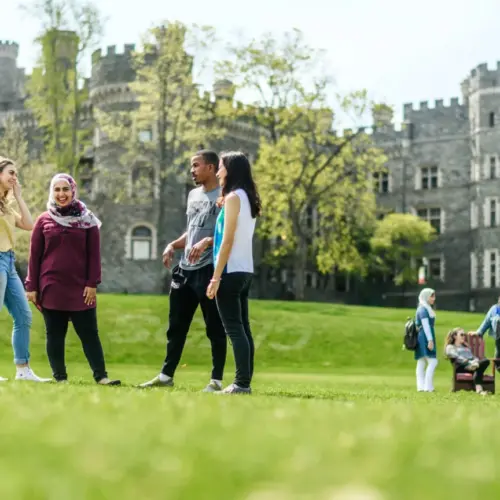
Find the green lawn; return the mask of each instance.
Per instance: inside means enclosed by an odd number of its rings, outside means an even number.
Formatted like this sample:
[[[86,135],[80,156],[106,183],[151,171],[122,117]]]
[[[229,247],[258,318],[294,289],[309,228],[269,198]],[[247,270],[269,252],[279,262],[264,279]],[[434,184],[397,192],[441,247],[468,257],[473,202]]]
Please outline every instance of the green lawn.
[[[99,296],[100,323],[110,374],[126,382],[121,388],[95,386],[74,334],[69,335],[68,358],[70,385],[14,383],[0,384],[1,416],[0,499],[60,500],[101,499],[182,499],[279,500],[286,499],[343,500],[496,498],[500,487],[499,434],[500,407],[497,396],[482,398],[470,393],[450,394],[450,366],[442,359],[437,371],[436,394],[416,394],[412,354],[401,351],[402,326],[408,311],[255,301],[250,306],[256,345],[256,373],[253,396],[219,396],[199,393],[209,378],[209,352],[201,316],[197,316],[173,389],[138,390],[133,386],[157,374],[164,355],[168,297]],[[473,329],[482,321],[480,315],[437,312],[439,350],[447,329],[458,325]],[[33,366],[41,376],[50,376],[44,349],[41,315],[34,311]],[[0,315],[3,334],[0,352],[0,375],[12,376],[9,318],[4,310]],[[231,350],[225,383],[230,383],[233,369]]]

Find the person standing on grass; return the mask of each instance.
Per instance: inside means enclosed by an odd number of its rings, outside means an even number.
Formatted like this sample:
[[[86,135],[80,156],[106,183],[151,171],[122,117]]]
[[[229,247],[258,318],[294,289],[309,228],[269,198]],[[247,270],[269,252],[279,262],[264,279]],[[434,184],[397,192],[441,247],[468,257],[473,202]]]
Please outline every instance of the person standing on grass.
[[[416,313],[416,324],[420,329],[418,336],[418,344],[414,355],[417,362],[416,372],[417,388],[418,392],[434,392],[434,387],[433,382],[435,369],[438,363],[436,353],[435,318],[435,312],[433,308],[435,301],[435,290],[428,288],[424,288],[420,293],[418,298],[419,304]]]
[[[232,342],[236,368],[236,374],[234,382],[221,392],[225,394],[250,394],[254,365],[254,344],[249,323],[249,293],[254,271],[253,254],[253,237],[257,218],[261,211],[261,202],[256,185],[252,177],[250,162],[242,152],[230,152],[222,154],[217,175],[222,189],[220,204],[222,208],[217,220],[214,239],[214,257],[215,269],[206,293],[210,299],[215,299],[227,334]]]
[[[10,315],[13,319],[12,344],[14,353],[14,362],[16,366],[16,380],[21,380],[37,382],[46,382],[51,379],[42,379],[35,374],[29,365],[30,355],[30,333],[32,322],[32,312],[27,301],[24,287],[15,267],[15,255],[14,251],[15,241],[14,227],[27,231],[31,231],[33,224],[31,214],[22,197],[15,164],[13,160],[0,156],[0,308],[5,304]],[[18,206],[20,214],[13,209],[14,199]],[[8,378],[0,377],[0,381],[6,381]]]
[[[206,290],[214,271],[212,250],[214,230],[217,217],[220,210],[216,203],[221,194],[216,175],[220,158],[215,152],[203,150],[196,153],[191,160],[191,173],[194,183],[198,186],[189,193],[187,204],[187,231],[177,239],[167,245],[163,254],[164,267],[170,268],[176,250],[184,250],[180,263],[173,268],[171,281],[169,319],[169,326],[167,332],[167,340],[166,357],[160,374],[151,380],[138,386],[144,388],[158,386],[170,387],[174,385],[174,375],[180,360],[194,314],[200,304],[206,327],[206,334],[211,343],[212,361],[211,379],[203,392],[217,392],[222,390],[222,383],[227,351],[227,339],[216,305],[206,297]]]
[[[64,382],[68,379],[65,363],[65,341],[70,319],[81,341],[84,352],[92,370],[95,381],[102,385],[120,385],[120,380],[109,380],[106,370],[103,351],[98,332],[96,308],[96,288],[101,281],[100,230],[101,222],[77,197],[77,187],[73,178],[66,174],[56,174],[51,181],[49,199],[46,211],[39,216],[34,226],[31,240],[28,273],[26,280],[27,297],[42,311],[46,328],[46,348],[54,379],[58,382]]]
[[[488,335],[494,338],[495,344],[495,351],[494,358],[496,359],[500,358],[500,297],[498,297],[497,303],[491,306],[482,323],[476,333],[482,338],[487,331]],[[495,367],[497,371],[500,371],[500,361],[495,361]]]
[[[463,329],[459,328],[455,328],[447,334],[445,342],[445,356],[452,361],[456,368],[456,373],[473,373],[473,380],[477,393],[481,395],[486,395],[489,393],[484,390],[482,385],[484,372],[488,367],[491,362],[487,359],[478,359],[472,352],[466,341],[466,335]]]

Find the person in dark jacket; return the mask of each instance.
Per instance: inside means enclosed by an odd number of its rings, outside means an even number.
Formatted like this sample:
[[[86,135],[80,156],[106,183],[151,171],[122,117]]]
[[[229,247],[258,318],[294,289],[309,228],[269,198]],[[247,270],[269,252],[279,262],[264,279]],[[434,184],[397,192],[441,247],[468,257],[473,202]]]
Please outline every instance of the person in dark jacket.
[[[109,380],[106,370],[103,351],[98,332],[96,308],[96,288],[101,281],[100,228],[101,222],[77,197],[77,187],[73,178],[66,174],[57,174],[51,181],[47,211],[41,214],[35,223],[32,234],[26,287],[28,299],[38,307],[43,315],[46,328],[46,349],[55,380],[59,382],[68,380],[65,362],[65,342],[69,321],[73,323],[75,330],[81,341],[85,355],[93,371],[93,375],[96,382],[103,385],[120,385],[120,380]]]

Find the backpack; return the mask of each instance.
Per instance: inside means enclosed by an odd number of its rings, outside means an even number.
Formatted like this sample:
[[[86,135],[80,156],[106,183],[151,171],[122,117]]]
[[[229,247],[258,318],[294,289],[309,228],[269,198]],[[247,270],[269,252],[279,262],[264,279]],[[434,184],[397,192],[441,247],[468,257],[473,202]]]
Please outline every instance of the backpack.
[[[408,317],[405,326],[405,330],[403,342],[403,349],[414,351],[416,350],[418,342],[418,334],[421,328],[416,325],[414,318]]]

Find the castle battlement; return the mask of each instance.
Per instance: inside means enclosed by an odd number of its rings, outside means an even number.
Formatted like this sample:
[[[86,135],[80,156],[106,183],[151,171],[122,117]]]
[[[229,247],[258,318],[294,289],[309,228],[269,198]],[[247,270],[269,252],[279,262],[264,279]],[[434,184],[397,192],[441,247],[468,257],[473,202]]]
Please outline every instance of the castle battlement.
[[[7,58],[16,60],[18,56],[19,49],[19,45],[15,42],[6,40],[0,40],[0,58]]]
[[[487,63],[482,63],[471,70],[469,75],[462,83],[462,90],[466,96],[467,95],[481,89],[491,88],[500,85],[500,61],[496,61],[496,67],[489,67]]]
[[[414,107],[414,103],[406,103],[403,105],[404,119],[414,118],[425,119],[428,115],[428,119],[431,119],[438,114],[441,115],[445,114],[451,116],[456,116],[456,113],[465,109],[465,105],[461,104],[458,97],[452,97],[449,102],[449,104],[446,104],[443,99],[436,99],[431,106],[429,101],[420,101],[418,107]]]
[[[358,133],[363,133],[370,136],[383,139],[387,141],[392,141],[400,139],[402,137],[403,125],[400,123],[393,123],[382,126],[363,126],[355,128],[334,129],[330,132],[336,137],[340,137],[347,138]]]
[[[104,52],[100,49],[95,50],[92,54],[92,61],[90,85],[89,86],[91,89],[112,84],[129,83],[135,79],[135,73],[132,62],[132,55],[135,50],[135,44],[125,44],[119,52],[116,45],[108,46]]]
[[[135,44],[125,44],[122,51],[117,52],[117,46],[115,45],[108,46],[104,52],[100,49],[95,50],[92,54],[92,64],[97,64],[103,59],[110,59],[119,58],[121,59],[125,57],[129,58],[135,50]]]
[[[489,68],[488,63],[482,63],[477,66],[471,70],[470,75],[473,78],[477,76],[482,77],[480,76],[485,76],[496,75],[500,74],[500,61],[496,61],[496,67],[491,69]]]

